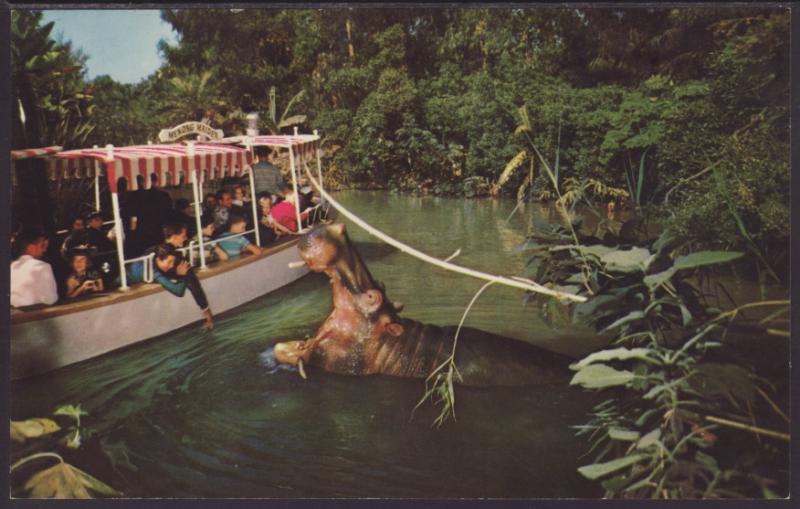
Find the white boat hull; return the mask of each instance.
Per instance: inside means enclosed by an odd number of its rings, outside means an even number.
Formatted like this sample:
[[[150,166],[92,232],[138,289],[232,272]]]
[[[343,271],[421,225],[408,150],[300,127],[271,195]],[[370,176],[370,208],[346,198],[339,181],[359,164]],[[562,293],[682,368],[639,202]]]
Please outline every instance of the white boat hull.
[[[188,291],[181,299],[153,284],[131,290],[131,296],[117,291],[112,297],[98,297],[95,302],[62,312],[53,312],[53,308],[46,310],[33,320],[23,314],[12,316],[11,331],[11,378],[17,379],[42,373],[98,356],[129,345],[173,331],[202,319],[201,312]],[[295,281],[309,272],[307,267],[289,268],[287,264],[300,260],[295,240],[260,256],[228,262],[233,265],[227,267],[223,264],[199,275],[212,311],[216,314],[229,310]]]

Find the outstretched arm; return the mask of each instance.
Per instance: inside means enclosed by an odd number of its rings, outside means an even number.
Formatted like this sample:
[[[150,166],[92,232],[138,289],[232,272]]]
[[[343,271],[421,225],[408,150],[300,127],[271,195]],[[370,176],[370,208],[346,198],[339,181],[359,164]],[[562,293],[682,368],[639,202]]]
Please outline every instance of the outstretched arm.
[[[249,252],[253,254],[259,254],[262,252],[261,248],[252,243],[250,243],[246,245],[244,249]]]
[[[182,297],[185,293],[186,289],[186,284],[182,281],[174,282],[167,277],[157,269],[154,273],[154,281],[159,283],[161,286],[174,295],[178,297]]]

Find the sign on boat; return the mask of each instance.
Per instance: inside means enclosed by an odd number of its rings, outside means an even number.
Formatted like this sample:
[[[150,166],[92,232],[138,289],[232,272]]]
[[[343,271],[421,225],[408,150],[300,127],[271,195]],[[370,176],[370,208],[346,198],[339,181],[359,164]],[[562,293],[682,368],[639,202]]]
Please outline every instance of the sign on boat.
[[[213,128],[204,122],[190,121],[170,129],[164,129],[159,132],[159,141],[166,142],[176,141],[184,136],[192,134],[197,134],[205,136],[210,139],[215,140],[223,138],[224,134],[222,130]]]

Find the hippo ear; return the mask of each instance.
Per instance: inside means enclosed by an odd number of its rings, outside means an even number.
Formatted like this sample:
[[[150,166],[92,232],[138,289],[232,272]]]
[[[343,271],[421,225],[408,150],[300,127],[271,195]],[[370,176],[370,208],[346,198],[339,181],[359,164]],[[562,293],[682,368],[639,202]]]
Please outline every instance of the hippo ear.
[[[392,335],[397,337],[402,335],[404,331],[404,329],[402,325],[398,323],[390,323],[387,327],[387,331]]]
[[[374,289],[370,289],[364,292],[366,306],[369,313],[373,312],[380,308],[383,302],[383,296],[381,292]]]
[[[343,236],[345,229],[345,225],[342,223],[336,223],[334,224],[333,224],[329,227],[333,232],[339,236]]]

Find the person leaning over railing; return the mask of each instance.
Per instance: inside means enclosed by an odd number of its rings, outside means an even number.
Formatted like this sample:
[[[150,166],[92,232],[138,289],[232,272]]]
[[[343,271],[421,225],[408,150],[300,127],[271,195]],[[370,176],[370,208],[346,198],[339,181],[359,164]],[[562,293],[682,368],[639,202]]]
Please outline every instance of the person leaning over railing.
[[[153,259],[153,281],[157,282],[170,292],[177,296],[181,297],[185,294],[186,286],[184,282],[174,282],[165,275],[174,268],[176,273],[181,276],[186,274],[190,266],[188,262],[184,262],[176,265],[177,255],[175,248],[167,244],[161,244],[148,250],[150,252],[143,256],[128,264],[126,268],[127,282],[133,284],[145,281],[146,266],[148,255],[152,255]]]
[[[185,277],[191,268],[189,262],[185,260],[178,262],[179,254],[171,244],[161,244],[148,250],[149,254],[127,265],[126,271],[128,283],[134,284],[145,281],[145,274],[148,257],[152,256],[152,267],[153,281],[159,284],[165,289],[177,297],[183,297],[188,287]],[[213,319],[204,310],[204,317],[206,321],[206,327],[213,327]],[[179,280],[173,281],[168,275],[172,270]]]
[[[168,277],[184,282],[204,316],[206,320],[206,325],[208,329],[212,329],[214,324],[212,311],[210,309],[206,295],[194,271],[191,266],[184,276],[179,276],[174,268],[165,273]],[[176,263],[178,265],[186,260],[182,253],[177,250],[184,247],[187,243],[188,239],[188,232],[187,227],[184,223],[178,222],[173,223],[169,223],[163,228],[163,232],[166,244],[176,248]]]

